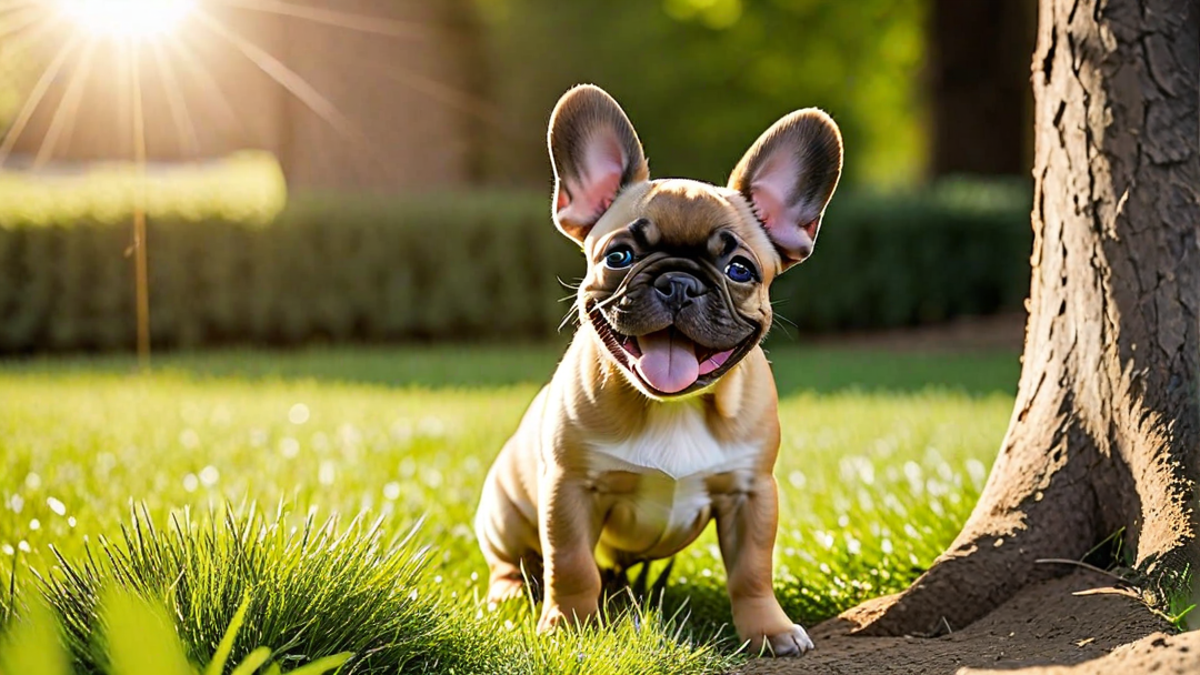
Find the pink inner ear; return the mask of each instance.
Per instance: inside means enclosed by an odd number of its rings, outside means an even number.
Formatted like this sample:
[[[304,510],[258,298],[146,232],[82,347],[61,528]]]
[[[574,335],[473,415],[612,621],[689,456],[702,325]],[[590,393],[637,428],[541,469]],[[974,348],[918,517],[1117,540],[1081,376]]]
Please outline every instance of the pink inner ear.
[[[557,214],[559,221],[579,226],[593,225],[610,206],[619,189],[627,159],[616,137],[610,133],[600,132],[587,141],[579,176],[568,176],[563,179],[565,189],[560,189],[557,204]]]
[[[801,222],[806,206],[801,200],[789,207],[787,203],[788,198],[795,188],[800,176],[800,168],[794,158],[782,153],[777,153],[764,163],[750,186],[751,197],[756,213],[763,222],[772,241],[793,261],[803,260],[812,252],[816,222]]]

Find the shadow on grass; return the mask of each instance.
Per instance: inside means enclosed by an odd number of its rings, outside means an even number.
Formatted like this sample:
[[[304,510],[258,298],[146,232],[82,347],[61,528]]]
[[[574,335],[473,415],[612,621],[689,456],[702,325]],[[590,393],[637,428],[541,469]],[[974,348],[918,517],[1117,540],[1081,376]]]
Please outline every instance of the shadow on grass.
[[[391,387],[452,388],[483,388],[514,385],[539,386],[548,381],[563,351],[559,344],[534,345],[382,346],[337,347],[290,350],[235,349],[161,354],[154,358],[154,370],[194,378],[234,378],[252,380],[310,380]],[[1015,392],[1020,369],[1017,353],[1004,350],[942,353],[897,352],[875,349],[798,346],[794,343],[776,343],[768,350],[781,396],[808,393],[831,393],[852,390],[906,393],[935,388],[955,390],[974,395]],[[128,355],[46,357],[0,360],[0,375],[130,374],[136,371],[136,360]]]

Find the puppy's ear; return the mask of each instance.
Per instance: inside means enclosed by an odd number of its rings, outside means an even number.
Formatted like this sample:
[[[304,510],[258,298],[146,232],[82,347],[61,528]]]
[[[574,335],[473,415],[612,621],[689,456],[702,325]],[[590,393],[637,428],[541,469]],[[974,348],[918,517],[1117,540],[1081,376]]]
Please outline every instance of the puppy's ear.
[[[750,203],[780,254],[785,269],[806,259],[813,250],[824,211],[839,181],[843,158],[842,139],[836,123],[824,112],[813,108],[793,112],[776,122],[750,148],[730,176],[729,187],[741,193]]]
[[[642,148],[632,124],[615,100],[600,88],[590,85],[581,85],[570,90],[560,99],[551,116],[548,138],[549,149],[556,179],[554,202],[554,220],[559,229],[574,240],[582,242],[592,227],[611,205],[619,190],[627,184],[648,180],[649,172]]]

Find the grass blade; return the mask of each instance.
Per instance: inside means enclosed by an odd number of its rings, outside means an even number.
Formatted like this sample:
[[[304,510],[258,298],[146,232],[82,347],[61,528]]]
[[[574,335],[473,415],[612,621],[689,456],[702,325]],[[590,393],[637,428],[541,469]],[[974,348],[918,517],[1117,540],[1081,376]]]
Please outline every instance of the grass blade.
[[[323,675],[339,667],[354,655],[351,653],[344,653],[318,659],[309,664],[296,669],[289,672],[289,675]]]
[[[251,675],[270,658],[272,651],[269,647],[260,647],[253,651],[232,671],[231,675]]]
[[[22,675],[32,673],[43,675],[69,675],[71,671],[68,656],[59,638],[53,613],[42,603],[36,602],[31,609],[30,614],[14,626],[0,643],[0,675]]]
[[[166,611],[159,605],[150,603],[129,592],[109,591],[102,604],[106,638],[111,664],[110,669],[111,675],[144,675],[148,673],[159,675],[194,675],[195,671],[188,661],[183,647]]]
[[[205,671],[205,675],[220,675],[224,672],[225,666],[237,636],[244,622],[251,598],[249,593],[246,593],[242,601],[209,664]]]

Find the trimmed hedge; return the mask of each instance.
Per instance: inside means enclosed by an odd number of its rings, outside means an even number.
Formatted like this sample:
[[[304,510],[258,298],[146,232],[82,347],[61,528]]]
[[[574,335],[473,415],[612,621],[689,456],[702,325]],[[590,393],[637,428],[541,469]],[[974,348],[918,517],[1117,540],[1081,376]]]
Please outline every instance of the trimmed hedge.
[[[296,344],[314,341],[474,340],[540,339],[551,336],[570,305],[560,300],[573,294],[558,282],[574,283],[584,269],[580,254],[551,225],[546,195],[471,192],[414,199],[310,198],[297,201],[274,219],[243,221],[158,212],[148,225],[153,342],[157,348],[232,343]],[[981,191],[959,187],[914,196],[872,197],[841,193],[830,208],[815,257],[776,282],[776,312],[807,332],[903,325],[1020,308],[1028,290],[1030,237],[1027,193],[1020,190]],[[65,222],[16,218],[0,209],[0,352],[129,349],[134,343],[134,298],[129,223],[121,218],[73,218]]]
[[[829,208],[813,258],[781,277],[772,290],[776,311],[807,332],[895,327],[939,322],[959,316],[985,315],[1008,311],[1021,311],[1030,286],[1030,258],[1033,242],[1030,220],[1030,193],[1019,184],[974,184],[966,182],[949,182],[925,194],[890,196],[836,195]]]
[[[242,151],[218,160],[195,163],[150,166],[144,179],[146,209],[149,214],[192,220],[217,219],[245,222],[262,222],[274,218],[287,204],[287,187],[281,166],[272,154],[261,151]],[[129,220],[143,179],[135,165],[129,162],[54,165],[42,174],[0,169],[0,227],[8,228],[95,220],[109,222]]]

